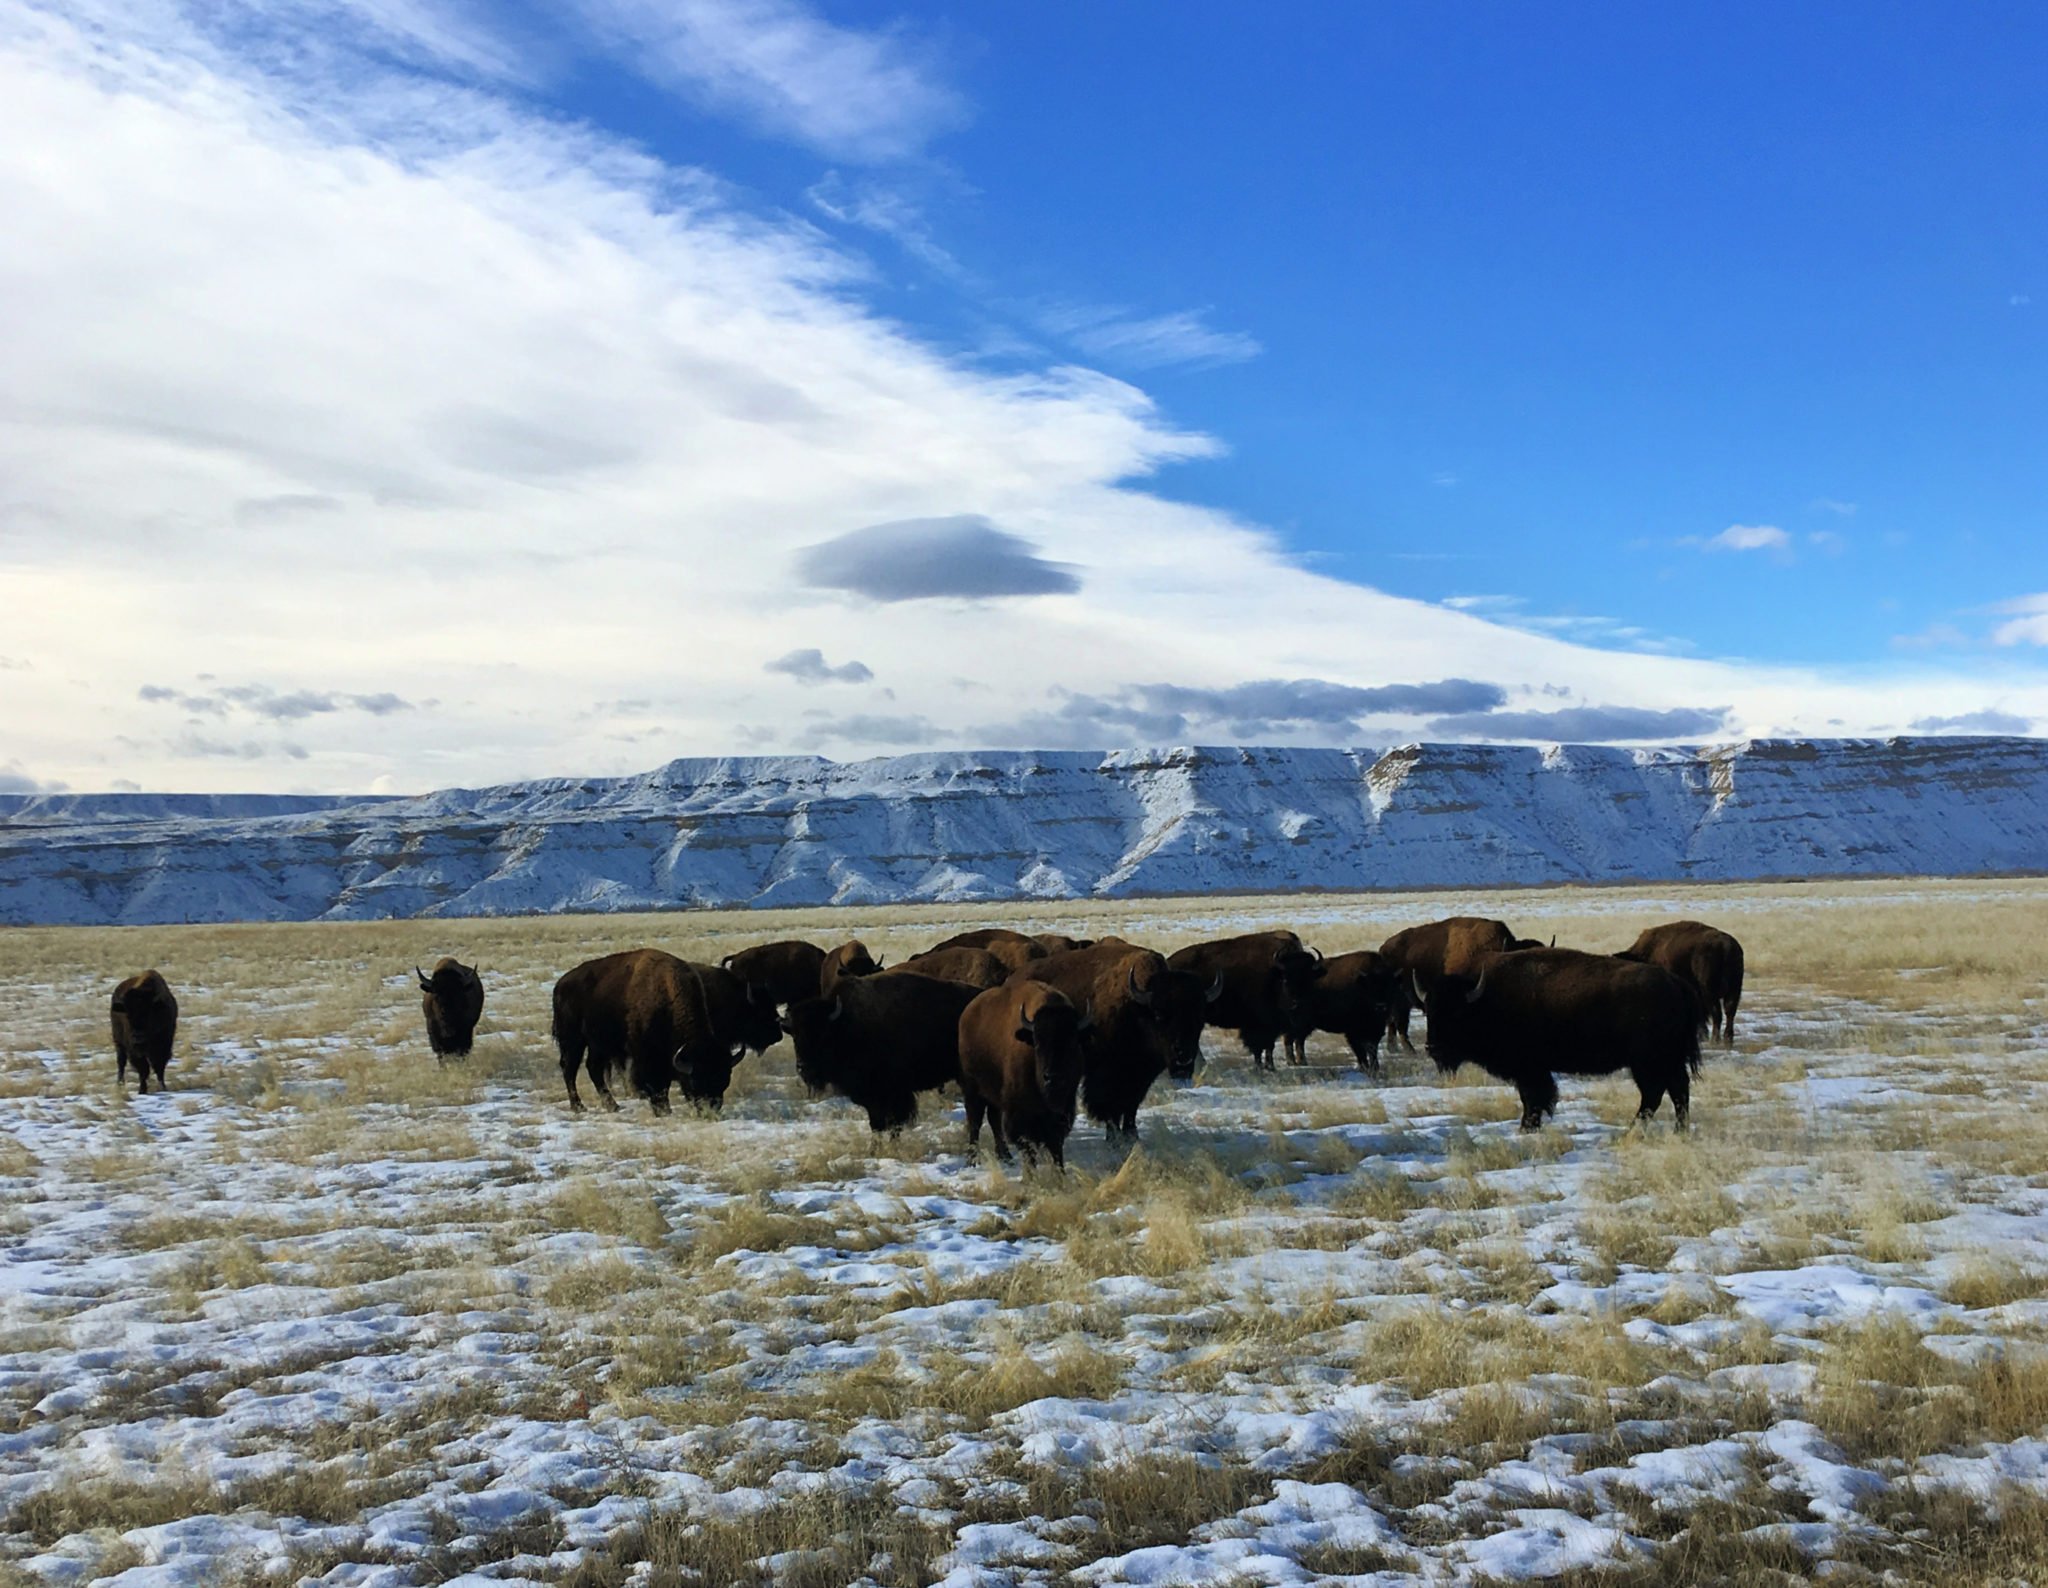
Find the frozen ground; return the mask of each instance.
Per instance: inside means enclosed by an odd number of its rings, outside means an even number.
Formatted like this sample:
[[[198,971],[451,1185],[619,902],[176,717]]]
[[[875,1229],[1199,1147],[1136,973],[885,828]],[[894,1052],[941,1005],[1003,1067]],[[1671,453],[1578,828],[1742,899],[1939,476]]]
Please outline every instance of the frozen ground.
[[[423,1048],[408,965],[432,946],[425,925],[18,933],[1,939],[0,1576],[43,1583],[464,1582],[893,1584],[1454,1583],[1608,1574],[1625,1581],[2003,1581],[2047,1571],[2048,1206],[2040,972],[2007,968],[2009,922],[2048,925],[2048,891],[1981,883],[1930,894],[1747,889],[1721,912],[1752,946],[1741,1046],[1708,1056],[1690,1139],[1626,1132],[1632,1088],[1571,1081],[1555,1126],[1520,1138],[1510,1092],[1397,1055],[1378,1086],[1336,1064],[1259,1078],[1219,1041],[1199,1086],[1154,1095],[1139,1154],[1120,1164],[1084,1126],[1069,1175],[1021,1176],[966,1157],[952,1099],[893,1144],[792,1085],[786,1046],[748,1064],[724,1118],[569,1117],[543,1039],[546,986],[575,959],[636,939],[727,952],[706,919],[492,924],[480,946],[493,996],[476,1058],[439,1073]],[[101,1029],[112,969],[160,963],[189,1011],[168,1095],[118,1095]],[[1471,900],[1128,905],[1129,927],[1158,941],[1285,916],[1333,951]],[[1610,893],[1512,900],[1511,920],[1594,948],[1715,897]],[[901,920],[863,935],[896,953],[933,932]]]

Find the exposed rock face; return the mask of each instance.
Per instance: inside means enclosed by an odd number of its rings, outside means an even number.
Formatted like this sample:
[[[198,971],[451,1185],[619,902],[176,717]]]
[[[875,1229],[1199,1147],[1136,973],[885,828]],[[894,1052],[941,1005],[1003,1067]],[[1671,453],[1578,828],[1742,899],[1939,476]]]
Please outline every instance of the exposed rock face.
[[[1391,750],[1187,749],[1112,752],[929,753],[843,764],[812,757],[683,759],[636,778],[541,781],[399,799],[124,795],[0,797],[0,923],[91,924],[500,914],[941,900],[1876,874],[1925,875],[2048,871],[2048,741],[1981,737],[1759,742],[1699,749],[1410,745]]]

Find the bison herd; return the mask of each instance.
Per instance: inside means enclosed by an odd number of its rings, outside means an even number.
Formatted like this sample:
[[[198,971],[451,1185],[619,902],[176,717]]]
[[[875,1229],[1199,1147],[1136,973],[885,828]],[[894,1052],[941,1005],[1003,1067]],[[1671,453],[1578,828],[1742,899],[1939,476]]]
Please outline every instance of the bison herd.
[[[572,968],[554,984],[552,1028],[571,1110],[583,1112],[579,1071],[615,1112],[615,1077],[665,1115],[675,1089],[700,1109],[720,1107],[737,1064],[790,1038],[797,1074],[814,1096],[839,1094],[864,1110],[875,1132],[896,1131],[916,1117],[918,1094],[959,1086],[972,1148],[986,1121],[998,1156],[1009,1159],[1013,1144],[1063,1164],[1065,1139],[1083,1111],[1121,1145],[1135,1140],[1138,1109],[1158,1077],[1192,1078],[1205,1026],[1235,1031],[1256,1066],[1272,1070],[1275,1046],[1300,1065],[1311,1032],[1341,1035],[1363,1071],[1376,1075],[1389,1036],[1411,1053],[1410,1016],[1424,1012],[1429,1056],[1445,1072],[1470,1062],[1518,1090],[1523,1129],[1535,1129],[1557,1106],[1556,1076],[1630,1073],[1645,1121],[1670,1097],[1678,1126],[1685,1128],[1703,1032],[1732,1046],[1743,977],[1743,949],[1729,933],[1689,920],[1649,929],[1619,954],[1600,955],[1519,938],[1500,920],[1455,917],[1397,931],[1378,948],[1327,957],[1287,930],[1241,934],[1161,954],[1116,936],[1092,940],[991,928],[959,934],[891,967],[854,940],[829,950],[795,939],[747,948],[711,966],[647,947],[606,955]],[[111,999],[118,1079],[133,1065],[145,1093],[153,1073],[161,1090],[176,1028],[177,1000],[155,970],[122,981]],[[446,957],[418,976],[429,1044],[440,1059],[469,1053],[485,996],[478,970]]]

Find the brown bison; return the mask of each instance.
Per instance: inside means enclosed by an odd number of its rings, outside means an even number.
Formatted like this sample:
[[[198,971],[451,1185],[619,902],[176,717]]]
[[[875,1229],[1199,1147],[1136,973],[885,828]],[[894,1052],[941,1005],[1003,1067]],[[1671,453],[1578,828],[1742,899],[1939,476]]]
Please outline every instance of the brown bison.
[[[826,953],[821,964],[818,990],[809,996],[829,995],[842,978],[857,978],[877,974],[883,967],[883,962],[871,956],[865,945],[857,940],[850,940]]]
[[[783,940],[749,947],[724,957],[720,966],[756,989],[757,995],[765,993],[774,1004],[782,1005],[818,995],[826,956],[824,949],[803,940]]]
[[[576,1080],[578,1066],[586,1067],[606,1109],[618,1111],[609,1080],[621,1068],[635,1091],[647,1098],[656,1114],[670,1113],[669,1091],[676,1084],[697,1105],[720,1108],[735,1065],[750,1051],[763,1051],[781,1038],[771,1001],[721,967],[694,964],[657,949],[638,949],[592,959],[562,975],[553,989],[553,1029],[572,1112],[584,1111]]]
[[[1081,1102],[1088,1115],[1104,1125],[1112,1142],[1135,1143],[1137,1109],[1161,1072],[1179,1080],[1191,1079],[1199,1061],[1200,1037],[1209,997],[1221,990],[1192,975],[1170,969],[1161,955],[1117,939],[1106,939],[1089,948],[1034,960],[1018,973],[1021,979],[1049,983],[1093,1018],[1085,1037]]]
[[[117,1083],[125,1082],[127,1070],[132,1066],[138,1077],[140,1093],[148,1093],[152,1071],[159,1091],[166,1089],[165,1074],[175,1038],[178,1015],[178,1002],[158,970],[153,969],[126,978],[114,988],[111,999],[111,1035],[117,1058]]]
[[[1730,1047],[1734,1046],[1734,1024],[1744,981],[1744,952],[1738,940],[1729,933],[1696,921],[1679,921],[1647,929],[1618,958],[1660,966],[1691,986],[1699,998],[1702,1022],[1710,1024],[1712,1037]]]
[[[1444,974],[1425,987],[1418,973],[1409,973],[1428,1020],[1427,1051],[1440,1070],[1453,1071],[1467,1061],[1516,1086],[1522,1103],[1521,1128],[1534,1131],[1557,1106],[1556,1074],[1601,1075],[1628,1070],[1640,1091],[1639,1120],[1648,1121],[1669,1093],[1681,1131],[1689,1120],[1690,1079],[1700,1065],[1697,1007],[1691,990],[1662,968],[1574,950],[1541,949],[1488,956],[1475,974]]]
[[[837,1092],[864,1110],[875,1133],[898,1131],[916,1117],[916,1093],[938,1089],[958,1079],[960,1015],[982,992],[972,985],[923,975],[893,974],[842,978],[829,994],[790,1005],[781,1024],[794,1043],[797,1073],[814,1097]]]
[[[1377,951],[1363,950],[1332,956],[1318,963],[1315,975],[1291,994],[1287,1012],[1290,1047],[1303,1047],[1308,1033],[1320,1030],[1344,1036],[1360,1069],[1376,1077],[1380,1072],[1380,1049],[1403,975]]]
[[[1390,1027],[1408,1052],[1416,1051],[1409,1033],[1411,1011],[1417,1001],[1409,996],[1417,977],[1424,991],[1442,974],[1462,974],[1475,968],[1480,956],[1511,949],[1518,939],[1503,921],[1461,915],[1398,931],[1385,940],[1378,951],[1399,973],[1395,1001],[1390,1010]]]
[[[1044,982],[1021,980],[980,993],[961,1015],[959,1034],[960,1086],[964,1098],[969,1149],[976,1147],[984,1114],[988,1120],[997,1156],[1008,1161],[1012,1140],[1020,1144],[1031,1161],[1042,1148],[1063,1168],[1065,1141],[1073,1126],[1084,1064],[1084,1037],[1090,1019],[1056,988]]]
[[[484,989],[476,966],[464,966],[451,956],[439,959],[431,976],[414,967],[422,993],[422,1004],[430,1047],[439,1062],[450,1056],[465,1057],[472,1051],[474,1036],[484,1002]]]
[[[1314,977],[1321,957],[1305,950],[1297,934],[1283,930],[1245,934],[1184,947],[1167,956],[1168,967],[1194,975],[1218,990],[1207,1004],[1206,1024],[1235,1031],[1258,1068],[1272,1070],[1274,1044],[1285,1037],[1290,1063],[1303,1062],[1303,1052],[1288,1029],[1287,1008]]]
[[[1032,933],[1032,940],[1051,953],[1070,952],[1094,946],[1096,939],[1074,937],[1057,933]]]
[[[1052,950],[1032,937],[1005,928],[984,928],[957,934],[935,945],[929,952],[958,948],[974,948],[990,953],[999,960],[1013,973],[1032,961],[1046,957]]]
[[[1002,960],[987,951],[966,946],[930,950],[899,963],[882,973],[892,975],[906,972],[962,982],[980,989],[999,987],[1012,973]]]

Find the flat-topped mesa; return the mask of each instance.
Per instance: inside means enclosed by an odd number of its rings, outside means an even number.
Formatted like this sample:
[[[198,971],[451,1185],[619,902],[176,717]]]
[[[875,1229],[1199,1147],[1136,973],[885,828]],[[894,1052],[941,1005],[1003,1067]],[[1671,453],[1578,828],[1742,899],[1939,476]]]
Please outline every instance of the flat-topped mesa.
[[[1383,750],[1187,746],[1112,751],[929,752],[841,764],[813,756],[685,758],[630,778],[545,779],[408,797],[60,795],[0,797],[0,923],[37,924],[372,918],[915,901],[1867,875],[2013,874],[2048,870],[2048,740],[1949,737],[1845,740],[1762,740],[1700,748],[1411,744]]]

